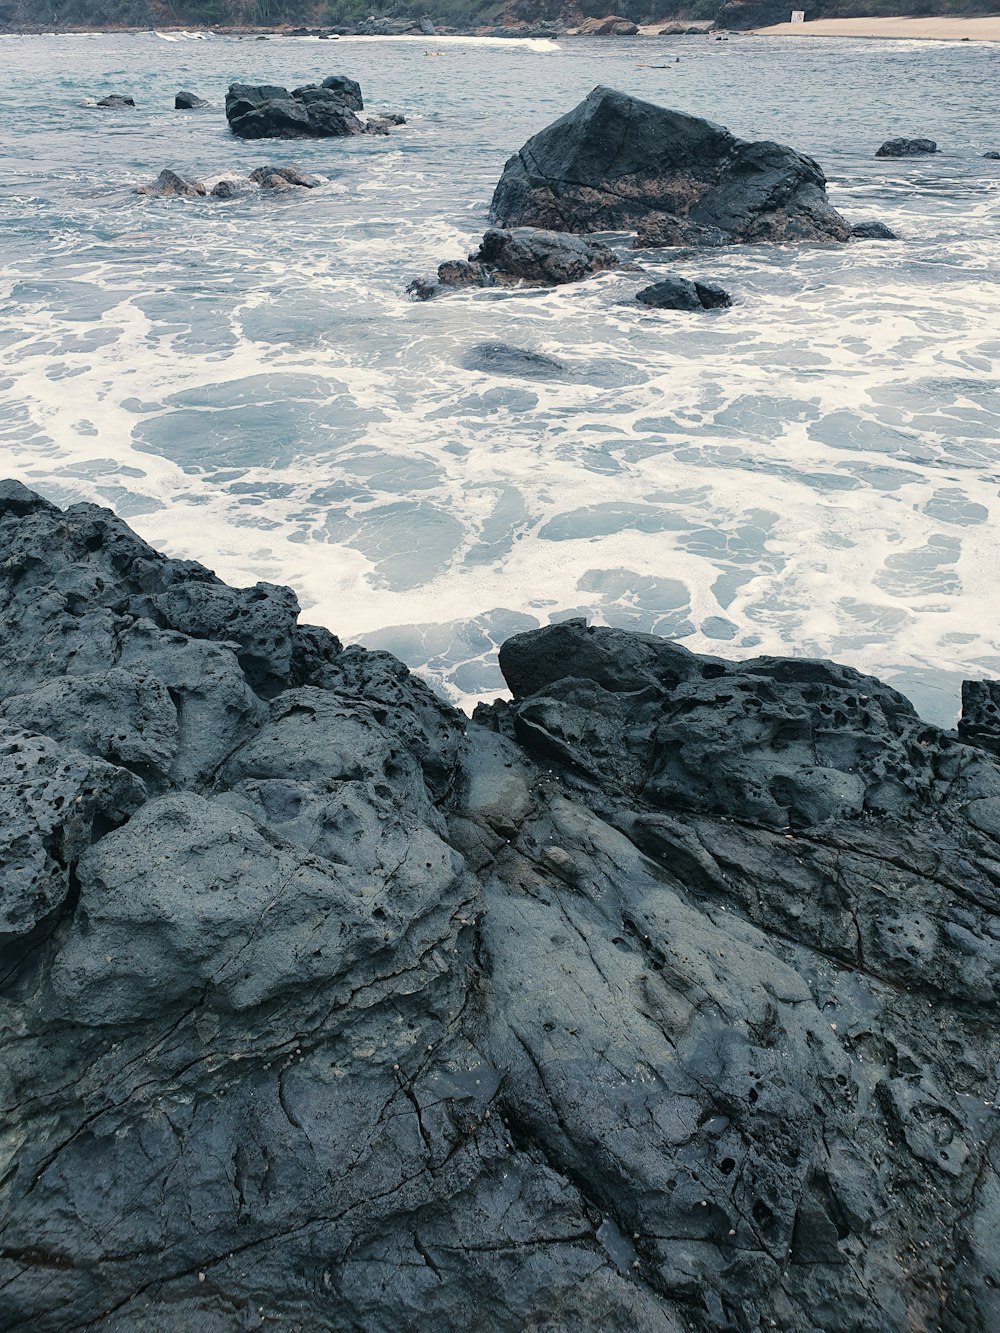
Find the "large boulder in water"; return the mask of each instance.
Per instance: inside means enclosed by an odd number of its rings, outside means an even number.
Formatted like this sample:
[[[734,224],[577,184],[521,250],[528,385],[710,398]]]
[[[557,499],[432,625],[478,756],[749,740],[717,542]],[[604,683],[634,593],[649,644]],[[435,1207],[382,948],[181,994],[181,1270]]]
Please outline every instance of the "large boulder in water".
[[[363,133],[364,125],[355,113],[361,102],[360,86],[345,76],[333,76],[341,82],[302,86],[290,92],[284,86],[235,84],[230,86],[226,99],[226,116],[233,134],[246,139],[346,137]]]
[[[638,34],[638,27],[633,21],[617,16],[611,15],[603,18],[589,18],[580,23],[576,30],[576,36],[629,36]]]
[[[818,242],[847,240],[850,228],[827,200],[825,176],[816,161],[776,142],[745,142],[709,121],[647,103],[612,89],[598,87],[576,108],[534,136],[507,163],[492,200],[489,219],[497,226],[533,226],[573,232],[639,230],[639,243],[648,245],[723,244],[746,242]]]

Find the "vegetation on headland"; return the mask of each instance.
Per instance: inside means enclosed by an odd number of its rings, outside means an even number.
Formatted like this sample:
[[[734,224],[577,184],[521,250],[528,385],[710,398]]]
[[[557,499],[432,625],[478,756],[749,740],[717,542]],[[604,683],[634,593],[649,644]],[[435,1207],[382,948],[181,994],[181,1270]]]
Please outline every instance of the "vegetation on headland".
[[[438,27],[471,30],[490,27],[547,24],[569,29],[585,18],[616,14],[643,24],[686,20],[715,21],[721,27],[745,29],[787,20],[791,7],[805,7],[809,18],[920,16],[958,17],[998,12],[1000,0],[811,0],[710,0],[0,0],[0,31],[19,32],[83,29],[201,27],[230,28],[351,28],[369,17],[401,21],[428,15]]]

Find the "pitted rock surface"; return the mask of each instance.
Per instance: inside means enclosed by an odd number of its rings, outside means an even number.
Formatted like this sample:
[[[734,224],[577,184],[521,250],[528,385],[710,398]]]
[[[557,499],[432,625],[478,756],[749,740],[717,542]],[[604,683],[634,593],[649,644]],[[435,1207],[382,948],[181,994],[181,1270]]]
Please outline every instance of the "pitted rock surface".
[[[12,481],[0,485],[0,1324],[10,1332],[241,1333],[246,1329],[695,1331],[764,1329],[956,1333],[998,1327],[997,1022],[1000,937],[1000,776],[996,682],[970,684],[958,734],[925,725],[899,693],[849,668],[808,660],[702,658],[662,639],[568,622],[507,641],[500,662],[513,697],[465,719],[387,654],[342,647],[328,630],[298,624],[294,594],[270,585],[231,590],[200,564],[162,557],[107,511],[80,504],[63,512]]]

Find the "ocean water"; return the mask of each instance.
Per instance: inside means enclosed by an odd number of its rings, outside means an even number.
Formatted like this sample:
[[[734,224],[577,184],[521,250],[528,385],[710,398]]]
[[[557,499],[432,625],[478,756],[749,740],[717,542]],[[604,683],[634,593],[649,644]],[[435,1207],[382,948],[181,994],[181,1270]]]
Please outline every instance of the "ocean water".
[[[309,618],[350,640],[390,648],[465,707],[503,691],[495,649],[510,633],[571,615],[676,637],[693,649],[737,657],[765,652],[831,656],[893,680],[935,721],[952,723],[962,676],[1000,673],[998,514],[1000,507],[1000,165],[980,155],[1000,145],[1000,48],[988,44],[701,38],[513,43],[435,38],[391,40],[163,40],[154,34],[0,38],[5,74],[0,91],[0,443],[3,469],[63,504],[85,498],[109,505],[159,548],[206,562],[228,581],[292,583]],[[505,158],[600,83],[719,121],[741,136],[777,138],[815,156],[828,172],[832,201],[852,220],[883,219],[902,239],[835,247],[639,253],[645,275],[611,274],[553,291],[455,293],[424,304],[406,298],[406,282],[475,247]],[[230,80],[309,83],[337,71],[359,79],[370,109],[400,109],[409,123],[386,138],[246,145],[229,135],[221,105]],[[211,181],[271,161],[294,161],[325,180],[316,191],[230,201],[139,198],[132,191],[167,167]],[[700,317],[638,308],[633,293],[669,268],[727,286],[737,306]],[[539,379],[471,352],[492,341],[554,357],[562,367]],[[878,143],[897,134],[934,136],[943,150],[934,158],[876,161]],[[174,112],[173,94],[187,87],[212,100],[207,112]],[[92,101],[114,90],[135,95],[136,111],[99,111]]]

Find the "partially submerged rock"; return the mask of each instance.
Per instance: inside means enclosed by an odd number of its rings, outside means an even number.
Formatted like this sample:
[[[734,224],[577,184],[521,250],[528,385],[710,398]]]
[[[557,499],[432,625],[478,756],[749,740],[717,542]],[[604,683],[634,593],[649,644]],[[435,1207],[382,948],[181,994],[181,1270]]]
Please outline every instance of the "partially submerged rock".
[[[363,107],[360,86],[346,75],[331,76],[319,85],[305,85],[290,92],[282,86],[235,84],[230,86],[226,99],[226,115],[232,132],[242,138],[254,139],[267,138],[346,137],[364,133],[364,124],[355,113]]]
[[[854,239],[873,239],[894,240],[899,238],[885,223],[877,221],[867,221],[852,225],[850,236]]]
[[[421,300],[433,295],[439,287],[535,287],[567,284],[603,271],[622,270],[635,271],[636,266],[625,262],[609,247],[593,239],[529,227],[511,229],[491,228],[485,233],[480,248],[465,260],[446,261],[438,267],[438,286],[420,278],[410,284],[409,291]]]
[[[191,91],[181,90],[175,96],[175,109],[184,110],[201,109],[209,106],[209,102]]]
[[[163,169],[155,181],[135,188],[135,194],[163,197],[197,198],[206,195],[206,186],[200,181],[187,179],[169,169]]]
[[[636,295],[636,300],[645,305],[657,308],[690,311],[697,311],[727,307],[732,304],[732,299],[726,291],[717,285],[688,280],[673,274],[668,274],[654,284],[639,291]]]
[[[990,160],[1000,160],[1000,151],[991,150],[982,154],[983,158]]]
[[[63,512],[10,481],[0,485],[0,1200],[0,1327],[37,1330],[440,1329],[561,1329],[712,1333],[725,1329],[985,1330],[998,1327],[995,1073],[1000,1054],[1000,775],[997,683],[967,692],[964,741],[923,723],[902,695],[853,669],[806,659],[719,660],[651,636],[566,622],[507,641],[500,662],[513,697],[465,719],[387,654],[342,647],[328,631],[298,624],[294,594],[269,584],[233,590],[195,562],[164,559],[106,510],[78,504]]]
[[[293,164],[284,165],[267,165],[257,168],[250,173],[249,180],[266,188],[279,188],[287,186],[309,189],[317,188],[321,183],[319,178],[304,172]]]
[[[790,148],[771,142],[745,142],[711,122],[645,102],[608,88],[598,87],[576,108],[534,136],[507,163],[492,200],[489,220],[498,226],[531,226],[578,232],[638,230],[638,245],[718,245],[743,242],[846,241],[850,227],[827,201],[825,176],[816,161]]]
[[[95,106],[108,109],[124,109],[135,108],[136,104],[134,98],[130,95],[111,94],[97,101]]]
[[[877,150],[875,156],[879,158],[896,158],[910,156],[932,154],[937,152],[937,142],[927,138],[896,138],[884,142]]]

